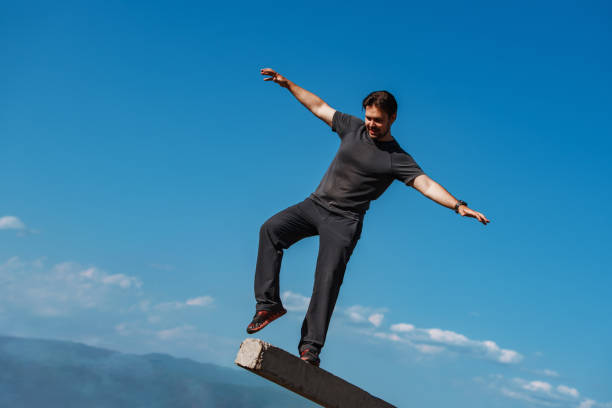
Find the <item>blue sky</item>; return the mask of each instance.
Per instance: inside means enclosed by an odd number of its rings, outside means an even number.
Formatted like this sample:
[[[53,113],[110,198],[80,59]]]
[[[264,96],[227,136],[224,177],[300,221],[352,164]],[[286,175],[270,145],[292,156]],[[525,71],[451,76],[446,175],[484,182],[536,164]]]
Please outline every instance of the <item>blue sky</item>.
[[[262,81],[258,69],[270,66],[342,111],[361,117],[360,100],[372,90],[387,89],[397,96],[400,111],[391,133],[431,177],[493,221],[486,227],[458,216],[399,183],[394,183],[367,213],[362,237],[351,259],[322,357],[324,368],[399,406],[542,407],[612,407],[611,254],[610,194],[612,115],[611,6],[606,2],[427,3],[313,2],[303,5],[112,2],[6,3],[0,16],[0,181],[0,330],[2,334],[74,340],[127,352],[157,351],[230,366],[255,308],[252,290],[259,227],[269,216],[307,197],[316,187],[338,147],[338,138],[279,86]],[[305,304],[311,290],[318,240],[302,240],[285,253],[280,285],[291,312],[256,336],[295,353]]]

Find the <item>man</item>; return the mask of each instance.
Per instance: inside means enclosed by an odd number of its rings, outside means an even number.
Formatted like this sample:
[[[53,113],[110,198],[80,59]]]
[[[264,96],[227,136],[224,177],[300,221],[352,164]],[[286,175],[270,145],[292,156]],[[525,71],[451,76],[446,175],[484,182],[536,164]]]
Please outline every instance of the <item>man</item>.
[[[293,83],[272,69],[261,69],[266,81],[272,81],[289,90],[293,96],[315,115],[326,123],[340,136],[341,142],[337,153],[316,191],[305,200],[271,217],[261,227],[255,282],[256,314],[246,330],[249,334],[257,332],[274,320],[286,313],[280,298],[279,277],[283,250],[305,237],[319,235],[320,242],[312,296],[302,327],[298,348],[302,360],[318,366],[320,362],[319,354],[323,346],[331,317],[343,279],[347,263],[361,234],[363,218],[370,202],[378,198],[395,179],[413,187],[427,197],[461,215],[474,218],[486,225],[489,221],[484,215],[469,208],[465,202],[456,199],[440,185],[426,175],[409,154],[401,148],[389,131],[396,118],[397,104],[393,96],[385,91],[373,92],[364,99],[365,121],[335,110],[317,96]]]

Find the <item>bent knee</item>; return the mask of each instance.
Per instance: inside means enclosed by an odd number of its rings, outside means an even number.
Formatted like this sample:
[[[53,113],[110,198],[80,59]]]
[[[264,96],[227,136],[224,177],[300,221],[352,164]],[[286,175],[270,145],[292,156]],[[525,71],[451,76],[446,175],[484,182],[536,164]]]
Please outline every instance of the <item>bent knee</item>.
[[[265,234],[272,235],[276,234],[274,233],[279,230],[280,224],[272,217],[263,223],[260,228],[260,235]]]

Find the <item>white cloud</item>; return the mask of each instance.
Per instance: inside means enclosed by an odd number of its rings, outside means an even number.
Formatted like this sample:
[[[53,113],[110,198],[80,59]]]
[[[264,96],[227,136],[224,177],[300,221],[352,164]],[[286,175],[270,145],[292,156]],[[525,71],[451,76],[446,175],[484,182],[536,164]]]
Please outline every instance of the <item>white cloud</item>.
[[[540,401],[525,393],[516,391],[505,387],[503,387],[498,390],[501,394],[507,397],[524,401],[533,404],[539,405],[550,406],[551,404],[546,401]]]
[[[513,350],[505,349],[501,349],[495,342],[491,341],[484,341],[480,343],[486,348],[486,353],[489,357],[502,363],[508,364],[513,363],[517,363],[521,361],[523,357],[517,352]]]
[[[284,307],[289,311],[294,311],[298,312],[307,311],[310,301],[310,297],[307,297],[300,294],[289,291],[285,291],[281,297]]]
[[[453,331],[436,328],[418,328],[408,323],[396,323],[389,326],[390,332],[378,331],[371,329],[357,329],[362,333],[382,339],[410,346],[419,352],[425,354],[437,354],[447,351],[466,354],[476,357],[490,360],[504,364],[517,364],[524,358],[520,353],[514,350],[501,348],[494,341],[488,340],[481,341],[473,340],[462,334]],[[355,305],[345,309],[344,313],[348,318],[350,322],[359,324],[369,322],[377,328],[381,326],[386,309],[374,309],[359,305]]]
[[[364,323],[369,322],[375,327],[379,327],[382,323],[386,309],[382,308],[377,309],[366,307],[359,305],[355,305],[349,307],[344,310],[344,314],[348,317],[349,321],[356,323]]]
[[[195,329],[195,327],[188,325],[185,325],[177,327],[158,331],[156,334],[157,337],[162,340],[173,340],[183,338],[189,333],[193,332]]]
[[[384,318],[384,315],[380,313],[374,313],[368,317],[368,321],[374,325],[375,327],[379,327],[381,324]]]
[[[550,377],[559,377],[559,373],[553,370],[547,369],[542,369],[544,370],[539,370],[533,371],[537,374],[538,374]]]
[[[163,311],[178,310],[187,308],[192,307],[204,307],[212,305],[214,302],[214,298],[210,296],[199,296],[201,297],[192,298],[185,301],[179,301],[165,302],[158,304],[154,307],[157,310]]]
[[[136,308],[131,313],[122,315],[123,320],[119,323],[115,322],[96,334],[101,340],[100,346],[125,352],[141,354],[146,353],[168,353],[178,357],[185,357],[201,361],[205,361],[221,365],[230,361],[235,357],[236,349],[242,338],[231,338],[218,334],[210,334],[200,330],[201,318],[197,317],[191,321],[181,320],[177,315],[165,322],[157,321],[154,327],[147,320],[147,316]],[[97,322],[88,328],[99,327]],[[85,330],[81,326],[79,330]]]
[[[401,323],[397,323],[399,324],[395,324],[390,327],[392,331],[401,332],[407,332],[415,330],[415,326],[411,324]]]
[[[564,385],[561,385],[557,386],[557,391],[562,394],[568,395],[576,398],[579,397],[579,393],[577,389],[576,388],[572,388]]]
[[[472,355],[476,357],[483,358],[506,364],[514,364],[520,362],[523,358],[521,354],[513,350],[500,348],[495,342],[489,340],[481,341],[473,340],[462,334],[448,330],[436,328],[423,329],[407,323],[397,323],[390,326],[390,330],[397,336],[399,336],[400,341],[411,346],[418,351],[425,354],[436,354],[446,350]],[[376,337],[397,341],[389,335],[385,336],[377,333]]]
[[[445,350],[444,347],[437,346],[425,344],[415,344],[414,347],[420,352],[424,354],[437,354],[442,352]]]
[[[184,303],[189,306],[208,306],[212,304],[214,300],[211,296],[202,296],[190,299],[189,299]]]
[[[187,305],[183,302],[174,301],[172,302],[163,302],[158,304],[154,306],[155,309],[161,311],[167,311],[178,310],[183,308]]]
[[[25,224],[18,218],[14,216],[2,216],[4,217],[0,217],[0,230],[10,229],[19,230],[25,230],[26,228]]]
[[[559,407],[560,408],[576,408],[577,399],[580,394],[577,389],[564,385],[556,385],[540,380],[527,380],[520,378],[507,379],[503,375],[490,376],[489,384],[481,378],[475,379],[478,382],[487,384],[492,389],[496,390],[503,395],[507,397],[527,402],[529,406]],[[588,398],[583,400],[578,408],[589,408],[603,406]]]
[[[435,328],[431,329],[427,329],[425,330],[433,341],[445,344],[459,346],[464,346],[469,343],[469,339],[463,335],[450,331],[446,330],[442,330]],[[492,343],[490,342],[484,342],[487,343]]]
[[[365,322],[367,320],[366,316],[368,312],[368,309],[362,306],[357,305],[349,307],[344,311],[347,316],[352,322],[359,323]]]
[[[122,274],[115,274],[113,275],[109,275],[102,278],[102,283],[112,285],[117,285],[124,289],[133,286],[138,287],[142,286],[142,282],[138,278],[132,277],[127,276]]]
[[[8,259],[5,263],[0,265],[0,273],[2,273],[7,274],[8,272],[17,270],[22,268],[26,265],[19,257],[15,256]],[[37,262],[36,265],[37,269],[41,264]]]
[[[580,404],[578,408],[590,408],[594,407],[599,408],[612,408],[612,401],[607,403],[599,402],[589,398],[585,398]]]
[[[522,385],[522,388],[526,390],[537,392],[542,392],[549,393],[553,387],[548,383],[540,381],[532,381],[530,382]]]
[[[94,282],[104,284],[102,285],[118,286],[123,289],[126,289],[132,287],[140,288],[142,286],[142,282],[140,279],[122,274],[116,274],[110,275],[94,267],[89,267],[79,273],[81,277]],[[56,265],[55,269],[68,276],[75,268],[80,268],[77,264],[67,262]]]
[[[24,337],[39,337],[81,341],[93,338],[102,347],[135,353],[161,352],[224,365],[235,356],[235,348],[242,338],[230,338],[217,333],[211,334],[205,332],[216,319],[211,315],[204,316],[200,313],[160,313],[157,307],[158,300],[145,295],[143,282],[130,272],[110,273],[92,265],[82,265],[75,262],[51,263],[44,259],[28,260],[17,257],[0,260],[0,325],[5,334]],[[173,306],[179,304],[187,310],[200,310],[215,303],[211,296],[187,296],[180,302],[168,302]]]
[[[23,261],[17,257],[13,257],[0,266],[0,279],[3,283],[0,287],[0,309],[15,311],[19,310],[43,317],[57,317],[69,314],[75,311],[96,308],[110,308],[113,300],[122,293],[127,294],[127,290],[140,288],[143,284],[138,278],[121,274],[109,274],[95,267],[85,267],[73,262],[64,262],[46,268],[44,258],[33,261]]]
[[[397,334],[393,333],[376,332],[372,334],[374,335],[373,336],[384,339],[386,339],[397,342],[403,341],[402,340]]]
[[[589,408],[593,407],[596,403],[596,401],[591,399],[586,399],[580,403],[579,408]]]

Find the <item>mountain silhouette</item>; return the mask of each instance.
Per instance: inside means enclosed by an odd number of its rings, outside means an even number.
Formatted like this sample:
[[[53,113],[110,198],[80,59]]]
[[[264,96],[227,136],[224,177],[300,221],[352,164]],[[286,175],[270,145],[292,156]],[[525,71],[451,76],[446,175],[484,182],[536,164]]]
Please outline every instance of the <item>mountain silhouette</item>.
[[[163,354],[147,354],[143,355],[127,354],[67,341],[47,340],[0,336],[0,407],[60,407],[64,408],[79,407],[95,408],[118,407],[165,407],[180,408],[184,407],[231,408],[311,408],[317,406],[279,387],[273,386],[246,371],[218,366]]]

